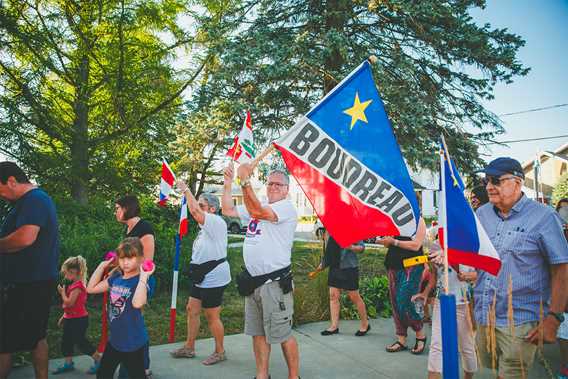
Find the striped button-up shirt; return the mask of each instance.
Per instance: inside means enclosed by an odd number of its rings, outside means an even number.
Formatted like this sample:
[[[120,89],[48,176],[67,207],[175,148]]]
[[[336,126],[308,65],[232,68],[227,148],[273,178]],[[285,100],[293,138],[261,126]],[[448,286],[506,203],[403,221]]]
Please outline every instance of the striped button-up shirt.
[[[475,319],[480,325],[488,325],[488,313],[495,297],[496,327],[508,327],[508,305],[509,277],[512,282],[512,300],[514,321],[516,325],[540,320],[540,307],[542,301],[544,316],[548,310],[551,290],[550,265],[568,263],[568,244],[563,234],[560,217],[553,209],[529,199],[524,194],[511,210],[507,218],[502,218],[497,210],[492,204],[488,203],[477,210],[477,215],[499,255],[502,262],[501,269],[497,277],[480,270],[474,291]]]

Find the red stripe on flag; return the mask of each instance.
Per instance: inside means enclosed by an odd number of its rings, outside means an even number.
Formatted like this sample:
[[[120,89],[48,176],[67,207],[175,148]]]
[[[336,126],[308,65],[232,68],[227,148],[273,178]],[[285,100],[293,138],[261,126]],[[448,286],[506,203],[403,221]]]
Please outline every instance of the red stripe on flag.
[[[345,247],[353,243],[376,236],[395,236],[400,235],[399,230],[390,218],[379,210],[368,206],[335,183],[282,147],[275,145],[280,152],[290,172],[300,184],[322,222],[330,233],[340,246]]]
[[[495,276],[498,274],[501,266],[501,261],[497,259],[488,256],[480,255],[479,253],[469,252],[459,251],[461,250],[448,249],[448,263],[451,265],[461,264],[483,270]]]
[[[181,220],[180,221],[179,231],[180,239],[188,233],[188,220],[189,219],[185,218]]]
[[[173,186],[175,181],[174,175],[173,174],[171,170],[170,170],[165,162],[163,162],[162,165],[162,179],[171,186]]]

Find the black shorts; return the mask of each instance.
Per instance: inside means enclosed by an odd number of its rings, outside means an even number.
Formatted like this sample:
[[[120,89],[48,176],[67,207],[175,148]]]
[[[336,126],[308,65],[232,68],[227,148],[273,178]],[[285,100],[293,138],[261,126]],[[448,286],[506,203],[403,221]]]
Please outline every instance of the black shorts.
[[[328,286],[340,289],[353,291],[359,289],[359,268],[350,268],[344,269],[334,268],[330,268],[328,276]]]
[[[227,286],[208,288],[203,288],[192,285],[190,292],[190,296],[196,299],[201,300],[202,304],[201,303],[202,308],[213,308],[221,306],[224,291]]]
[[[48,280],[29,283],[5,284],[0,288],[0,353],[13,353],[21,351],[32,351],[40,340],[46,338],[50,308],[56,284],[56,280]]]

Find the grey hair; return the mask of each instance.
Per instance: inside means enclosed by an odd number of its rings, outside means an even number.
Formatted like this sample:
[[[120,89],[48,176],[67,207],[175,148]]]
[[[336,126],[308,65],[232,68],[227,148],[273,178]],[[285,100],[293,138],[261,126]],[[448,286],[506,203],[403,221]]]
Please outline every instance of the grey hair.
[[[208,203],[209,207],[211,207],[215,208],[215,211],[218,211],[220,208],[220,203],[218,198],[212,194],[210,193],[202,193],[199,198],[203,198]]]
[[[269,173],[267,177],[268,177],[274,174],[278,174],[282,175],[285,181],[285,184],[288,185],[290,184],[290,179],[288,173],[283,170],[279,169],[274,169]]]

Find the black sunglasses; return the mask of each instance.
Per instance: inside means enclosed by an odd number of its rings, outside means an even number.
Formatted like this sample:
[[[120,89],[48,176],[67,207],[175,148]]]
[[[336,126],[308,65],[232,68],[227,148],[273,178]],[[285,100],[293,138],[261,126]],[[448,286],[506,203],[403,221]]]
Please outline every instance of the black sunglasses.
[[[481,180],[484,186],[486,186],[490,183],[495,186],[500,186],[503,181],[513,179],[517,179],[517,177],[515,176],[503,178],[498,177],[494,176],[487,176]]]

